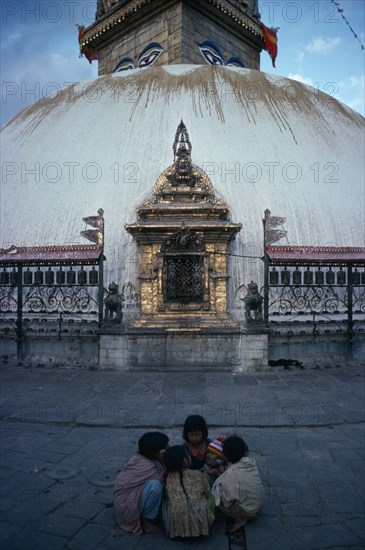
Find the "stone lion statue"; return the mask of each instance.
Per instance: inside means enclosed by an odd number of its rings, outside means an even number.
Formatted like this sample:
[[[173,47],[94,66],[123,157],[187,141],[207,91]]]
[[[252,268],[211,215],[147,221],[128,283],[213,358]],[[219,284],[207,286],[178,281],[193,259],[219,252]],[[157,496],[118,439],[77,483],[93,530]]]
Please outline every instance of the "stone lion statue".
[[[247,294],[243,300],[245,304],[245,314],[246,322],[263,321],[262,310],[262,306],[263,298],[260,294],[258,290],[258,285],[253,281],[251,281],[247,288],[248,288]],[[253,311],[253,316],[251,315]]]
[[[123,299],[118,290],[118,285],[114,282],[109,284],[107,297],[104,299],[105,309],[105,321],[114,321],[121,324],[123,314],[122,313],[122,303]]]

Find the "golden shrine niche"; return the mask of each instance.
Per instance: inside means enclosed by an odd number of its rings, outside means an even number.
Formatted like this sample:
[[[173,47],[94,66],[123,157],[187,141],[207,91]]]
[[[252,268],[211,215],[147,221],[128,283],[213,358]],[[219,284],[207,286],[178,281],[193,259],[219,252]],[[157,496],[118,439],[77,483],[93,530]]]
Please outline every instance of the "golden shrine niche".
[[[169,328],[233,327],[238,325],[227,315],[228,267],[228,244],[243,226],[229,222],[229,209],[225,201],[215,195],[212,184],[206,173],[191,162],[191,142],[186,128],[182,120],[177,129],[173,146],[174,162],[157,179],[153,192],[142,205],[137,208],[137,223],[125,225],[125,229],[133,236],[138,246],[141,307],[141,318],[133,322],[132,327]]]

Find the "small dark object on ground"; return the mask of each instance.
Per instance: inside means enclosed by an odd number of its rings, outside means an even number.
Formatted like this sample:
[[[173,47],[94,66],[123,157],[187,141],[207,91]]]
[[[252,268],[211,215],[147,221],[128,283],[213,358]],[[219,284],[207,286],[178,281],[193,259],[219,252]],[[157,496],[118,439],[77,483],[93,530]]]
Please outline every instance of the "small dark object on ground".
[[[286,368],[287,369],[292,366],[299,367],[300,369],[304,369],[302,362],[292,359],[279,359],[277,360],[269,360],[268,362],[269,366],[273,367],[278,366],[283,366],[285,371]]]
[[[246,540],[244,527],[239,528],[237,531],[231,532],[229,530],[230,524],[229,520],[226,519],[226,523],[227,529],[226,533],[228,537],[229,541],[229,546],[230,550],[233,546],[235,548],[239,547],[243,550],[247,550]]]

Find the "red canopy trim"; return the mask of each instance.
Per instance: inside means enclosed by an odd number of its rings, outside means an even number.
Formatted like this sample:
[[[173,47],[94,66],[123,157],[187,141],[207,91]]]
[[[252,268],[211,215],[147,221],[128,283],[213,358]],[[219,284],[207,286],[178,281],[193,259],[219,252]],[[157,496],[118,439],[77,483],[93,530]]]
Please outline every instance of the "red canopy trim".
[[[88,263],[94,264],[98,263],[100,256],[103,252],[102,247],[91,245],[78,245],[56,246],[24,247],[18,247],[14,245],[7,249],[0,249],[0,265],[30,264],[34,265],[47,264],[65,264]]]
[[[265,251],[269,258],[271,263],[337,263],[341,262],[348,263],[365,264],[365,248],[361,247],[326,247],[304,246],[268,246]]]

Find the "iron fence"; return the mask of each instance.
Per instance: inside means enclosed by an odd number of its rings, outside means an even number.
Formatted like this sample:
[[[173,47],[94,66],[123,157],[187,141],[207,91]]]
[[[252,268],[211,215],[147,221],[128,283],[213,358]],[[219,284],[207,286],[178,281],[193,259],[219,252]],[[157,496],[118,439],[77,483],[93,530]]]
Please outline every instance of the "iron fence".
[[[22,357],[22,346],[24,338],[29,335],[39,333],[61,336],[72,333],[79,334],[95,334],[101,325],[103,317],[103,301],[104,297],[103,276],[103,254],[98,259],[75,262],[71,265],[42,261],[39,266],[34,260],[29,266],[25,263],[0,264],[0,333],[7,335],[15,335],[17,342],[18,359]]]
[[[365,279],[364,262],[320,263],[306,263],[302,265],[283,261],[279,262],[272,261],[266,256],[265,283],[265,320],[270,323],[301,324],[311,325],[315,331],[320,323],[325,324],[327,332],[346,332],[350,334],[359,327],[362,331],[365,318]]]

